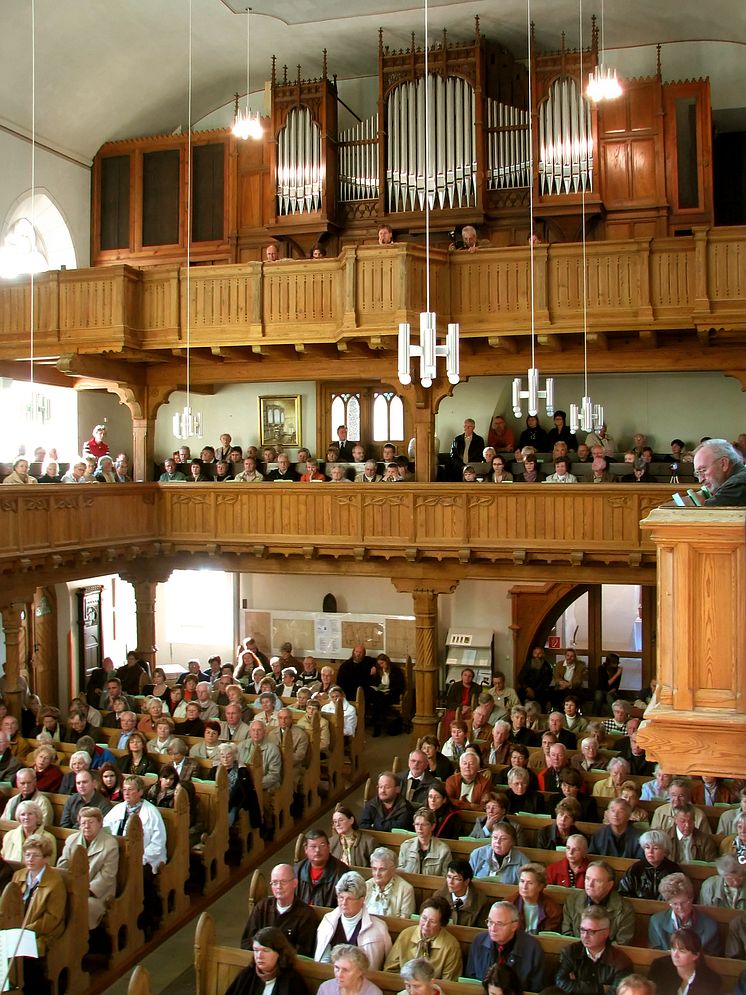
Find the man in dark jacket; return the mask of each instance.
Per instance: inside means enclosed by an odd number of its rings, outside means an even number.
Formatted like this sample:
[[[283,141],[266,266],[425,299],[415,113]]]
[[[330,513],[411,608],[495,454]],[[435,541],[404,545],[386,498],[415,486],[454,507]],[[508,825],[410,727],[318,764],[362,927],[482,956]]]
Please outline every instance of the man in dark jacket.
[[[452,466],[455,477],[460,480],[463,466],[469,463],[482,463],[485,445],[484,438],[474,433],[475,421],[468,417],[464,422],[464,433],[456,436],[453,441],[450,452]]]
[[[589,844],[589,852],[605,856],[621,857],[640,860],[644,857],[640,844],[640,832],[630,825],[631,806],[623,798],[616,798],[609,802],[607,813],[609,824],[596,831],[593,835]]]
[[[610,921],[605,909],[590,905],[582,914],[580,926],[580,941],[564,948],[561,953],[555,984],[561,991],[585,995],[603,995],[608,991],[615,991],[618,985],[632,970],[632,964],[628,957],[610,942]]]
[[[297,897],[298,879],[293,867],[288,864],[279,864],[272,869],[270,880],[271,895],[257,902],[248,920],[241,939],[241,949],[252,949],[252,938],[258,930],[265,927],[277,927],[284,933],[298,953],[311,958],[315,949],[318,920],[311,908]]]
[[[391,772],[384,772],[379,776],[377,784],[377,797],[366,803],[359,821],[360,828],[388,832],[396,829],[412,830],[414,809],[401,794],[400,786],[395,774]]]
[[[479,980],[483,979],[493,964],[507,965],[516,972],[525,990],[539,992],[544,988],[544,957],[539,940],[519,929],[519,912],[511,902],[499,901],[490,906],[487,922],[488,930],[478,935],[471,943],[465,976]]]
[[[531,653],[531,657],[522,668],[518,675],[517,686],[518,695],[524,703],[529,700],[534,700],[542,704],[547,698],[554,671],[546,658],[544,648],[540,646],[533,646]]]
[[[329,840],[325,832],[319,829],[311,829],[305,834],[304,841],[305,858],[295,865],[294,872],[298,881],[297,894],[300,901],[308,904],[332,908],[337,908],[336,883],[350,868],[331,854]]]

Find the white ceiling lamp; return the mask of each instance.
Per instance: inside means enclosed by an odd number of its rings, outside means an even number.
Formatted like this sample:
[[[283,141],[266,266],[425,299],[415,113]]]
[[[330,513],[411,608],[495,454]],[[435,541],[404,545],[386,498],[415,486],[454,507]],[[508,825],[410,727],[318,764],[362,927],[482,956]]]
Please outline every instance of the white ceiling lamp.
[[[236,93],[235,102],[234,122],[232,128],[233,135],[244,141],[250,138],[254,140],[262,140],[264,133],[259,114],[252,114],[249,107],[250,87],[250,23],[252,8],[246,8],[247,26],[246,84],[246,92],[245,109],[241,110],[239,106],[239,95]]]
[[[600,37],[601,45],[600,60],[592,73],[588,77],[587,95],[595,103],[618,99],[623,92],[615,69],[605,64],[604,58],[605,54],[604,13],[604,0],[601,0],[601,26]]]
[[[401,384],[406,386],[412,383],[410,364],[412,357],[420,357],[420,384],[428,389],[437,375],[437,357],[445,358],[447,376],[450,383],[454,385],[459,383],[459,323],[448,323],[445,345],[437,345],[437,316],[430,308],[430,218],[431,198],[434,202],[434,179],[428,164],[426,172],[425,221],[426,249],[426,311],[420,314],[420,346],[410,344],[410,326],[408,322],[399,324],[398,343],[398,377]],[[429,37],[428,0],[424,0],[424,99],[425,139],[424,162],[430,164],[430,98],[431,82],[429,76]]]
[[[547,415],[551,417],[554,411],[553,388],[553,379],[547,377],[544,390],[540,389],[539,371],[536,366],[535,347],[535,276],[534,272],[535,256],[533,183],[533,131],[529,143],[529,197],[530,219],[529,247],[530,255],[530,311],[531,333],[531,366],[527,372],[527,390],[523,390],[521,377],[514,378],[512,388],[512,407],[516,418],[523,417],[521,401],[525,398],[528,403],[527,410],[529,416],[537,416],[540,399],[545,401]],[[533,112],[532,87],[532,37],[531,2],[527,0],[528,56],[528,90],[529,122]]]
[[[192,107],[192,0],[189,0],[188,81],[187,128],[187,151],[186,238],[186,402],[184,409],[173,416],[173,434],[179,441],[202,437],[202,413],[193,411],[191,405],[191,386],[190,382],[191,370],[191,282],[190,273],[192,226],[192,144],[191,135]]]
[[[585,201],[586,193],[586,184],[582,183],[581,188],[582,271],[583,340],[584,356],[584,387],[580,405],[571,402],[569,409],[569,426],[572,433],[576,433],[579,427],[585,432],[598,431],[604,423],[604,410],[602,405],[594,405],[589,393],[588,380],[588,361],[587,350],[588,344],[587,299],[587,254]],[[579,56],[580,60],[579,75],[583,78],[583,27],[582,0],[579,0]]]

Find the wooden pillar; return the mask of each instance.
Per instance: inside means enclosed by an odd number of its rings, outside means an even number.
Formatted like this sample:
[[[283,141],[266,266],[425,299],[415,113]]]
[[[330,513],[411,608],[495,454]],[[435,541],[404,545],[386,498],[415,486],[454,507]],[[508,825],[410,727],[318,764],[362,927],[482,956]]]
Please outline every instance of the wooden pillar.
[[[733,508],[679,509],[654,509],[640,526],[650,533],[658,549],[657,695],[647,710],[637,738],[649,756],[669,772],[743,777],[743,745],[746,740],[746,629],[743,618],[746,601],[746,510]]]
[[[132,584],[135,593],[136,613],[137,646],[134,651],[140,659],[144,660],[150,665],[151,675],[156,665],[157,648],[155,626],[156,584],[165,582],[170,575],[170,570],[155,577],[151,576],[145,577],[131,573],[120,573],[122,579]]]
[[[415,686],[415,715],[413,721],[413,742],[417,741],[421,736],[435,733],[437,725],[437,714],[436,709],[439,685],[438,650],[438,594],[453,593],[458,583],[456,580],[450,581],[392,579],[398,593],[408,593],[412,595],[415,615],[416,643],[414,668]]]
[[[20,671],[26,668],[26,614],[29,607],[25,602],[16,601],[1,608],[6,652],[5,672],[3,680],[3,695],[9,712],[20,721],[23,698],[27,689]]]
[[[151,418],[137,418],[133,416],[132,422],[133,432],[132,477],[133,481],[147,481],[151,479],[155,460],[154,444],[156,424],[155,415]]]
[[[444,376],[428,388],[424,388],[417,382],[413,382],[409,387],[401,388],[404,401],[407,408],[415,442],[415,481],[420,482],[429,482],[437,479],[437,454],[435,444],[435,415],[442,399],[452,394],[453,387]],[[415,378],[419,376],[419,366]]]

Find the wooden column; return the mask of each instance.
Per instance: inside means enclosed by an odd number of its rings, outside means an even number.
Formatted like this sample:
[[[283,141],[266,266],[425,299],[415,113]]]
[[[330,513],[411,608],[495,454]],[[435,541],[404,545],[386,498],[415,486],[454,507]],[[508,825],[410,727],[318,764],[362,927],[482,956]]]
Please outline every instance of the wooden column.
[[[417,482],[429,482],[437,479],[437,455],[434,444],[435,434],[435,416],[442,398],[452,395],[453,385],[449,384],[445,376],[436,381],[431,388],[424,388],[417,382],[419,375],[419,360],[412,362],[413,369],[416,368],[415,379],[409,387],[401,388],[403,399],[408,408],[415,441],[415,478]]]
[[[646,712],[638,738],[648,755],[670,772],[742,777],[744,769],[743,745],[746,740],[746,627],[743,620],[746,601],[746,512],[742,509],[655,509],[640,525],[650,532],[658,550],[658,633],[657,662],[658,696]]]
[[[26,615],[29,605],[19,600],[1,608],[6,652],[5,672],[3,680],[3,694],[9,713],[13,715],[20,721],[23,699],[26,689],[20,673],[26,666]]]
[[[135,593],[136,611],[137,646],[134,651],[140,659],[144,660],[150,665],[151,674],[156,665],[157,647],[156,643],[155,622],[156,589],[158,584],[166,581],[170,575],[170,570],[156,577],[150,576],[144,577],[131,573],[120,573],[122,579],[132,584]]]
[[[452,594],[458,584],[457,580],[450,581],[392,579],[398,593],[410,593],[413,599],[416,633],[416,656],[414,664],[415,688],[415,715],[413,721],[413,743],[422,736],[435,733],[437,725],[437,714],[436,709],[439,685],[438,650],[438,594]]]

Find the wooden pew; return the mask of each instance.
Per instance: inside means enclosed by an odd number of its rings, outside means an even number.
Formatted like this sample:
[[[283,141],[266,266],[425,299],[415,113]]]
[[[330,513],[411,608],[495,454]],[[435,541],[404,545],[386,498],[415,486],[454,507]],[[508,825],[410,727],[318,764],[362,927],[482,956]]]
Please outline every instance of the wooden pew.
[[[254,861],[258,861],[265,845],[259,829],[251,826],[247,811],[241,810],[229,838],[233,840],[237,846],[239,862],[243,865]],[[257,751],[250,767],[261,811],[264,812],[264,792],[262,786],[262,766],[261,757]]]
[[[161,866],[155,877],[156,887],[162,902],[163,912],[161,923],[161,928],[168,928],[171,924],[184,915],[189,905],[189,898],[186,893],[185,887],[189,874],[190,848],[189,843],[189,800],[180,785],[176,790],[173,809],[159,809],[166,827],[167,835],[167,862]]]
[[[199,820],[204,829],[201,840],[191,848],[192,859],[201,865],[203,873],[203,894],[209,894],[221,886],[228,877],[228,868],[225,860],[229,842],[228,817],[228,794],[227,775],[224,768],[219,767],[214,782],[210,781],[192,780],[199,809]]]
[[[67,890],[67,902],[64,933],[48,950],[46,958],[46,971],[51,984],[51,995],[58,995],[62,993],[83,992],[88,989],[90,975],[82,969],[82,961],[88,949],[88,862],[83,848],[78,846],[73,849],[68,868],[60,871]]]
[[[149,972],[141,965],[137,965],[131,975],[127,990],[127,995],[152,995],[152,991]]]
[[[21,889],[9,882],[0,896],[0,929],[4,930],[8,929],[21,928],[24,916],[24,908]],[[22,987],[23,976],[22,971],[23,960],[17,959],[10,967],[8,978],[11,989],[20,991]]]
[[[200,917],[195,938],[195,966],[197,995],[222,995],[240,971],[252,963],[252,953],[243,949],[217,945],[214,920],[207,912]],[[306,982],[310,992],[315,993],[322,982],[333,977],[332,964],[320,964],[308,958],[297,958],[296,966]],[[395,995],[403,988],[400,975],[389,972],[369,972],[367,976],[373,984],[379,987],[385,995]],[[474,984],[440,981],[439,986],[445,995],[475,995],[482,987],[475,988]],[[131,995],[146,995],[142,991]]]

